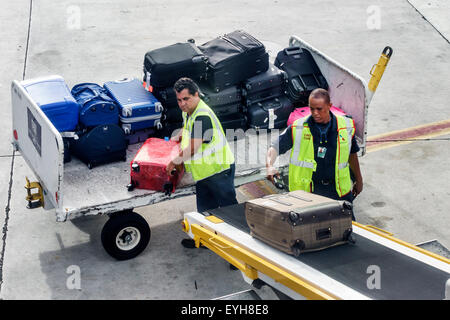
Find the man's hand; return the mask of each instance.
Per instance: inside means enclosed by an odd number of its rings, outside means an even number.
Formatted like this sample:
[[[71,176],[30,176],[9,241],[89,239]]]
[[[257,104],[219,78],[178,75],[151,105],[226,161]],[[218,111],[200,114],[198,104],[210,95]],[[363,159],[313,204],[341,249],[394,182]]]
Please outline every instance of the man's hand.
[[[358,180],[354,183],[352,191],[354,197],[356,197],[362,192],[363,188],[363,184],[362,180]]]
[[[280,174],[277,169],[272,166],[266,166],[266,176],[268,180],[275,184],[274,177],[275,176],[281,177],[280,176]]]
[[[173,161],[170,161],[168,165],[166,167],[166,172],[168,176],[172,176],[172,172],[175,168],[175,165]]]

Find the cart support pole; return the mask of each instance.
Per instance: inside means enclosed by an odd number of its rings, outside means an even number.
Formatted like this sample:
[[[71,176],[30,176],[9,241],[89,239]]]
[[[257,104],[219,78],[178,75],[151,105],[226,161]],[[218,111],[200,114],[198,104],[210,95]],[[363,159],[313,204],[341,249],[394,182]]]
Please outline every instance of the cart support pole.
[[[392,48],[388,46],[386,46],[383,50],[381,55],[377,64],[373,65],[371,70],[370,71],[370,75],[372,76],[368,84],[368,88],[370,93],[370,101],[377,88],[380,81],[389,61],[391,56],[393,52]]]

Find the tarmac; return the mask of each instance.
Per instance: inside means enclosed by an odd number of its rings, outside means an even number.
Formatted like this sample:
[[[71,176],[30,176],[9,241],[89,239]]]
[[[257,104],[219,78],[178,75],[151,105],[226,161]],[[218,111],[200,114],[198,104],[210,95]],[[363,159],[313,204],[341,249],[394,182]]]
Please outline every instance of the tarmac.
[[[41,209],[26,210],[25,176],[33,177],[32,172],[19,153],[13,153],[12,140],[10,84],[12,80],[20,80],[52,74],[62,75],[70,87],[81,82],[101,83],[126,77],[142,77],[143,55],[149,50],[194,38],[198,44],[236,29],[243,29],[263,41],[287,47],[289,35],[297,35],[368,81],[369,73],[385,46],[391,46],[394,52],[369,108],[367,133],[369,138],[394,131],[450,120],[450,76],[450,4],[444,0],[403,0],[394,2],[385,0],[313,1],[237,1],[193,0],[188,4],[177,1],[75,1],[18,1],[1,1],[0,6],[1,35],[0,106],[2,116],[0,120],[0,221],[2,234],[0,244],[0,298],[5,300],[28,299],[106,299],[210,299],[253,288],[243,281],[240,272],[230,270],[227,262],[208,250],[183,248],[179,243],[185,236],[181,229],[181,217],[184,212],[195,211],[195,195],[136,209],[149,223],[152,233],[150,243],[144,252],[134,259],[120,262],[113,259],[104,251],[100,239],[101,228],[108,218],[104,216],[85,217],[63,223],[57,223],[53,212]],[[450,169],[450,132],[439,134],[406,144],[394,143],[388,148],[369,150],[360,160],[365,189],[355,201],[355,214],[358,222],[384,228],[402,240],[415,244],[435,239],[450,249]],[[80,282],[71,282],[76,272],[80,275]],[[268,299],[276,298],[260,290],[261,295]]]

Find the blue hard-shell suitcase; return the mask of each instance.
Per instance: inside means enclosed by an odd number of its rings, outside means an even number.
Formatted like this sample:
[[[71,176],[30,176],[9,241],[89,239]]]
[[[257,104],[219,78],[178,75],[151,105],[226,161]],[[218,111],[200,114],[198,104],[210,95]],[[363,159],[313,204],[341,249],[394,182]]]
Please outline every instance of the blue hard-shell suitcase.
[[[79,115],[79,105],[71,94],[69,89],[63,78],[57,75],[44,77],[26,80],[21,82],[22,85],[41,109],[57,130],[61,132],[74,131],[78,123]]]
[[[119,117],[122,128],[127,135],[134,131],[153,127],[157,129],[162,129],[161,119],[163,108],[162,104],[149,92],[144,87],[141,81],[137,79],[124,79],[122,80],[112,81],[104,83],[104,87],[113,99],[118,103],[120,110]]]
[[[87,127],[94,127],[98,125],[109,124],[119,124],[119,108],[115,101],[110,97],[102,86],[94,83],[81,83],[74,86],[71,91],[72,94],[80,106],[80,110],[79,121],[82,126]]]

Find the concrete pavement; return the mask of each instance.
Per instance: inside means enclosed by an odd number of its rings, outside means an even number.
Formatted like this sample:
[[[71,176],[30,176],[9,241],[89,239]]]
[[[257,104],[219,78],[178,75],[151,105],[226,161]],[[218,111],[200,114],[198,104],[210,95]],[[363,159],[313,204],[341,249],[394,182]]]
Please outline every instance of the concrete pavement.
[[[34,176],[19,154],[15,156],[11,180],[11,112],[9,87],[12,80],[54,74],[63,75],[70,87],[79,82],[103,82],[125,77],[141,77],[143,56],[148,50],[193,38],[200,43],[236,29],[244,29],[259,39],[286,46],[290,35],[297,35],[358,74],[369,80],[369,71],[386,45],[392,46],[394,53],[369,108],[368,132],[370,136],[427,123],[450,119],[449,98],[450,46],[448,42],[449,12],[443,1],[426,1],[442,9],[429,10],[417,1],[302,1],[192,1],[190,5],[174,1],[75,1],[22,1],[0,3],[2,63],[0,77],[1,124],[0,129],[0,190],[3,257],[0,263],[1,299],[209,299],[249,288],[238,272],[230,271],[226,262],[208,250],[186,250],[178,244],[184,236],[179,223],[182,213],[195,210],[195,197],[183,198],[136,210],[147,219],[152,229],[152,237],[148,248],[138,257],[129,261],[117,262],[107,255],[100,242],[100,233],[106,217],[89,217],[65,223],[56,223],[53,213],[37,209],[30,211],[25,208],[24,176]],[[436,239],[450,248],[449,145],[450,136],[445,135],[432,140],[422,141],[369,153],[360,160],[365,182],[364,191],[355,201],[357,221],[387,229],[403,240],[413,243]],[[78,266],[81,273],[81,289],[68,289],[73,266]]]

